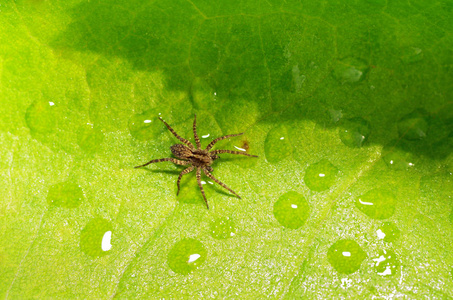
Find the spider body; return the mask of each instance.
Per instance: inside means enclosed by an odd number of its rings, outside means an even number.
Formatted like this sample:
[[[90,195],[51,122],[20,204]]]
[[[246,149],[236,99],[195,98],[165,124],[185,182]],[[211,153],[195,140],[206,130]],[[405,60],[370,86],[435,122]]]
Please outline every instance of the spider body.
[[[195,116],[193,126],[194,137],[197,147],[195,147],[187,140],[181,137],[161,118],[159,118],[176,138],[185,144],[176,144],[170,147],[172,154],[179,159],[171,158],[165,158],[152,160],[142,165],[135,167],[138,168],[146,166],[152,163],[167,161],[170,161],[179,165],[189,165],[189,167],[183,170],[179,175],[177,182],[178,191],[177,194],[178,196],[180,188],[180,183],[182,176],[196,169],[196,175],[198,184],[207,207],[209,209],[208,203],[201,182],[201,170],[207,176],[220,185],[240,198],[240,196],[212,175],[213,169],[211,166],[216,159],[221,158],[216,154],[225,153],[236,154],[254,157],[259,157],[242,152],[227,150],[217,150],[209,151],[218,141],[229,138],[242,135],[243,133],[228,135],[214,139],[205,149],[201,149],[201,144],[196,129],[196,114]]]

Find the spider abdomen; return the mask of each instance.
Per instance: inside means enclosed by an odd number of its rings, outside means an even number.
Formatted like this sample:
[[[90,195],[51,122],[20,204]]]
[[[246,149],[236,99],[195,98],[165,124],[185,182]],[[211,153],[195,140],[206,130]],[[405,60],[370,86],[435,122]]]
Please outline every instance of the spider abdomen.
[[[173,154],[175,156],[182,159],[188,159],[193,156],[193,153],[191,149],[185,145],[181,144],[176,144],[170,147],[171,151]]]

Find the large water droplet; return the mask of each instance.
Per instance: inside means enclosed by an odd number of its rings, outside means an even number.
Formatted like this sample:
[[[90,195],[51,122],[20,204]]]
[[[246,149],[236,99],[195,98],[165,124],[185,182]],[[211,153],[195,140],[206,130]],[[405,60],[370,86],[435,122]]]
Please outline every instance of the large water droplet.
[[[392,216],[395,210],[396,203],[396,199],[392,192],[388,190],[380,189],[373,189],[368,192],[357,198],[356,203],[357,208],[367,215],[371,218],[376,219],[386,219]]]
[[[405,139],[410,140],[418,140],[423,139],[426,137],[429,125],[428,120],[428,116],[426,112],[422,110],[416,110],[401,118],[398,122],[398,130],[399,136]]]
[[[349,57],[342,60],[338,62],[333,71],[334,76],[341,84],[350,83],[355,83],[360,81],[364,79],[367,72],[369,68],[367,64],[363,61],[359,59]]]
[[[56,127],[56,123],[55,108],[56,106],[54,102],[48,101],[37,100],[30,105],[27,110],[25,115],[25,119],[27,124],[31,131],[42,133],[51,133],[55,131]]]
[[[382,151],[382,158],[388,167],[392,169],[398,170],[402,170],[409,169],[415,166],[415,160],[414,155],[410,152],[403,149],[396,144],[399,142],[394,140],[384,147]]]
[[[236,233],[236,229],[235,224],[232,220],[231,218],[227,217],[216,218],[212,223],[211,221],[210,230],[210,234],[213,238],[220,239],[225,239],[233,237]]]
[[[91,124],[87,124],[79,127],[77,135],[77,142],[81,149],[88,153],[94,153],[99,149],[99,145],[103,142],[104,134],[96,127]]]
[[[159,133],[162,132],[164,127],[162,127],[163,123],[158,119],[159,115],[159,111],[156,109],[152,109],[139,114],[136,114],[130,118],[128,126],[129,126],[129,130],[132,136],[136,139],[142,141],[146,141],[154,139],[158,137]]]
[[[61,182],[51,186],[48,193],[47,198],[49,205],[53,205],[66,208],[74,208],[78,207],[81,203],[83,198],[83,192],[80,186],[74,183],[70,182]]]
[[[86,254],[92,257],[97,257],[102,256],[106,254],[110,251],[112,247],[111,240],[112,236],[113,228],[112,224],[107,220],[97,217],[88,222],[85,227],[81,232],[80,239],[80,246],[82,251]]]
[[[379,226],[379,227],[376,233],[379,239],[383,239],[386,242],[394,242],[399,239],[400,234],[400,230],[396,227],[396,225],[390,222],[386,222]]]
[[[332,186],[335,181],[338,170],[335,166],[325,159],[324,159],[316,163],[310,165],[306,170],[304,180],[306,184],[311,190],[316,191],[323,191],[328,189]]]
[[[335,269],[338,273],[349,274],[356,272],[360,268],[361,264],[366,257],[365,253],[362,249],[355,241],[351,240],[343,239],[345,240],[340,240],[334,243],[328,250],[327,256],[330,263]]]
[[[266,138],[264,146],[265,153],[267,161],[271,163],[276,163],[287,157],[291,155],[292,151],[291,145],[289,141],[288,131],[284,125],[278,125],[270,130]]]
[[[352,147],[361,147],[365,143],[369,136],[371,132],[371,128],[369,122],[359,117],[343,120],[343,122],[339,133],[341,141],[347,146]]]
[[[296,229],[300,227],[305,223],[309,216],[310,212],[309,206],[307,200],[300,194],[296,192],[290,191],[281,196],[274,204],[273,213],[278,222],[283,226],[292,229]]]
[[[394,275],[399,264],[395,253],[390,249],[386,249],[388,250],[384,250],[380,251],[377,257],[372,259],[374,268],[378,275],[385,276],[387,276]]]
[[[198,268],[205,260],[207,256],[207,252],[205,248],[202,243],[194,239],[190,238],[186,238],[178,242],[173,246],[168,255],[168,265],[174,272],[185,275]]]

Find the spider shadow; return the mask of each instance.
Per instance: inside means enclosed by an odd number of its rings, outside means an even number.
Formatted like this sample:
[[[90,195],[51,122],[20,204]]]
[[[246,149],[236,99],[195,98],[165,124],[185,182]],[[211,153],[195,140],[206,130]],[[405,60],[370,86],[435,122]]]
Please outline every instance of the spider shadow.
[[[231,197],[235,197],[236,196],[232,194],[223,190],[223,188],[216,183],[214,181],[213,184],[204,184],[203,187],[206,191],[208,189],[212,189],[217,193],[219,193],[225,196]],[[155,170],[144,168],[142,169],[152,173],[156,173],[172,175],[179,175],[181,171],[185,169],[186,168],[182,167],[177,170]],[[188,183],[183,179],[181,182],[181,187],[186,184]],[[185,175],[184,177],[192,173],[196,174],[194,170],[190,173]],[[208,177],[208,182],[212,182]],[[177,178],[176,180],[175,178],[175,184],[176,182]]]

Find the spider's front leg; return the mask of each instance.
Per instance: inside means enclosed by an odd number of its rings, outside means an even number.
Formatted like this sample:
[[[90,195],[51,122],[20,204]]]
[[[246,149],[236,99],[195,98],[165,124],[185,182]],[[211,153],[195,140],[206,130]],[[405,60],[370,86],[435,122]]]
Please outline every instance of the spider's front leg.
[[[207,207],[209,209],[208,203],[206,198],[205,194],[201,181],[201,168],[199,167],[197,167],[196,175],[197,181],[203,197]]]
[[[195,167],[194,166],[190,166],[190,167],[185,169],[180,173],[177,181],[177,185],[178,189],[177,192],[177,196],[179,195],[180,187],[180,182],[183,176],[184,175],[189,173],[193,171]]]

